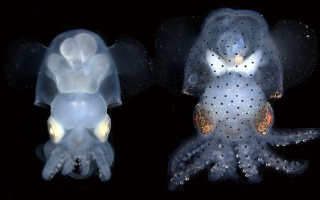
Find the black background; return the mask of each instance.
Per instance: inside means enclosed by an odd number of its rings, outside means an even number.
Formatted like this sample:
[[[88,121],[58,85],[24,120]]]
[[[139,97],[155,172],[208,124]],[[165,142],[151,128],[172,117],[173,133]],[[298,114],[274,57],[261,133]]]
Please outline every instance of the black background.
[[[188,97],[175,97],[164,88],[154,85],[145,91],[128,100],[123,100],[123,105],[110,111],[112,122],[112,128],[110,140],[115,150],[115,161],[112,171],[112,179],[106,183],[102,183],[95,177],[83,180],[75,180],[57,175],[52,181],[44,181],[41,177],[43,163],[36,157],[35,150],[38,145],[45,142],[48,138],[46,120],[50,114],[49,109],[40,108],[33,106],[34,96],[34,91],[17,91],[6,84],[3,79],[2,84],[3,119],[5,119],[2,134],[6,139],[2,140],[4,160],[3,164],[8,168],[4,173],[8,199],[33,198],[55,195],[63,198],[64,194],[73,195],[79,197],[84,194],[92,195],[90,199],[96,199],[95,197],[108,198],[114,195],[128,194],[132,197],[140,197],[149,192],[152,199],[163,193],[170,195],[176,194],[167,190],[167,166],[169,158],[172,153],[184,139],[193,134],[192,113],[196,100]],[[155,35],[158,27],[164,20],[174,17],[204,15],[212,10],[223,7],[228,7],[238,9],[250,9],[260,12],[271,26],[281,19],[289,19],[301,21],[309,25],[317,34],[320,39],[319,11],[317,5],[304,1],[299,4],[280,4],[267,1],[252,4],[240,2],[231,2],[219,3],[212,1],[202,1],[179,3],[172,1],[164,1],[148,3],[105,2],[97,3],[92,1],[74,6],[61,4],[51,1],[45,5],[35,4],[20,4],[3,7],[2,20],[2,38],[3,58],[10,42],[22,37],[36,37],[46,45],[58,34],[69,29],[80,28],[97,31],[106,36],[111,44],[118,35],[128,35],[136,39],[146,47],[151,57],[155,56],[154,47]],[[214,183],[207,181],[205,172],[188,182],[179,194],[193,192],[199,195],[209,193],[214,197],[228,197],[232,196],[243,197],[249,197],[255,194],[276,196],[280,195],[291,196],[298,194],[306,195],[314,193],[320,179],[320,140],[305,144],[278,148],[277,152],[293,159],[306,159],[310,161],[310,166],[304,174],[293,177],[283,175],[270,171],[264,171],[262,183],[255,185],[245,185],[229,181]],[[275,124],[278,128],[320,127],[319,117],[320,107],[318,94],[320,83],[320,67],[318,64],[314,72],[308,80],[297,86],[286,91],[283,98],[274,104]]]

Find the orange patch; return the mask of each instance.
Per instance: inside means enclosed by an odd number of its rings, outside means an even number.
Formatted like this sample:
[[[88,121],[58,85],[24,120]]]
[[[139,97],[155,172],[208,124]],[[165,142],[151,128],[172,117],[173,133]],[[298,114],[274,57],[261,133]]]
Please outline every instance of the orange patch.
[[[200,104],[197,104],[194,112],[194,116],[193,118],[195,126],[199,129],[202,134],[206,135],[210,133],[212,131],[213,127],[213,121],[211,117],[209,116],[208,111],[207,111],[200,106]]]
[[[256,119],[256,124],[255,122],[258,132],[259,132],[263,134],[266,134],[268,129],[272,124],[273,118],[273,114],[272,109],[269,103],[267,102],[263,109],[260,111]]]

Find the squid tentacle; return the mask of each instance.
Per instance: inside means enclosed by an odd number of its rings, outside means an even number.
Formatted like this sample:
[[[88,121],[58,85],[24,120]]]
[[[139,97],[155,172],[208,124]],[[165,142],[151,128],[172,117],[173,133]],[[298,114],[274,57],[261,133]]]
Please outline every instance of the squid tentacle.
[[[273,146],[286,146],[292,144],[298,144],[302,142],[307,142],[316,139],[320,138],[320,128],[305,128],[303,129],[272,129],[270,134],[263,135],[263,136],[267,142]]]
[[[217,156],[216,157],[216,161],[212,168],[209,170],[208,175],[208,179],[213,182],[220,180],[231,178],[234,179],[238,179],[238,175],[236,171],[236,161],[234,153],[231,148],[226,147],[225,151],[216,151],[212,153]],[[222,152],[227,152],[225,153]]]
[[[245,144],[242,144],[235,148],[236,153],[236,157],[237,157],[239,161],[239,168],[241,168],[243,173],[250,183],[260,183],[261,181],[261,177],[259,174],[259,170],[261,165],[256,158],[256,156],[254,150],[251,149],[249,145]]]
[[[108,163],[106,159],[106,157],[103,151],[100,147],[95,147],[92,151],[91,153],[93,157],[96,161],[97,166],[98,166],[100,174],[100,177],[102,181],[107,181],[110,177],[111,176],[110,167],[111,163]]]
[[[216,144],[206,140],[202,141],[199,145],[199,137],[191,139],[186,146],[184,146],[180,149],[176,150],[176,151],[171,160],[170,167],[171,178],[169,184],[169,190],[174,190],[181,185],[183,185],[191,177],[195,175],[206,167],[212,163],[216,162],[215,155],[210,151],[212,150],[211,146]],[[187,146],[189,146],[188,148],[184,148]]]
[[[308,168],[309,162],[305,160],[300,161],[296,160],[291,161],[283,158],[270,149],[266,147],[261,153],[260,155],[260,159],[257,160],[266,165],[266,166],[283,173],[290,174],[300,174],[302,173]]]
[[[178,147],[172,155],[169,162],[169,169],[171,174],[174,174],[177,170],[178,167],[183,163],[188,160],[202,149],[206,149],[205,145],[206,146],[214,145],[211,143],[215,141],[210,142],[208,138],[206,138],[199,136],[195,136],[188,140],[187,140]]]
[[[64,175],[70,174],[74,168],[75,161],[74,163],[74,161],[70,155],[71,154],[65,154],[64,161],[64,165],[61,172]]]
[[[81,171],[81,175],[84,176],[88,174],[90,174],[90,163],[89,158],[86,157],[88,156],[83,156],[80,160],[80,162],[79,162],[81,170],[79,171]]]
[[[64,151],[62,147],[59,146],[54,149],[53,149],[49,158],[43,170],[42,175],[45,180],[49,180],[61,169],[63,165]]]
[[[197,159],[187,166],[180,169],[175,173],[173,175],[169,183],[169,190],[174,190],[181,185],[182,185],[192,177],[201,171],[208,165],[214,162],[214,159],[212,158],[210,159]]]

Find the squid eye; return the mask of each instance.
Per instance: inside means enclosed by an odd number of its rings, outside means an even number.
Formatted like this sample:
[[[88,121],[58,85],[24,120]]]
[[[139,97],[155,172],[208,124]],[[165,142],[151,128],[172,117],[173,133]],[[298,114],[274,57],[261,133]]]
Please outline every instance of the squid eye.
[[[201,134],[206,135],[207,135],[213,131],[214,127],[214,122],[212,118],[213,117],[210,117],[208,110],[205,109],[198,103],[195,108],[194,114],[193,118],[194,124],[198,130],[199,130]]]
[[[258,132],[264,135],[267,134],[268,130],[269,130],[273,123],[273,118],[274,114],[271,106],[269,102],[266,102],[265,106],[261,109],[260,109],[256,115],[256,119],[254,121],[256,128]]]
[[[109,132],[110,132],[111,121],[109,115],[106,115],[104,119],[97,125],[94,131],[95,136],[102,142],[105,142],[107,140]]]
[[[64,128],[51,116],[50,116],[47,122],[48,126],[49,133],[50,137],[51,140],[55,143],[59,142],[61,140],[65,133]]]

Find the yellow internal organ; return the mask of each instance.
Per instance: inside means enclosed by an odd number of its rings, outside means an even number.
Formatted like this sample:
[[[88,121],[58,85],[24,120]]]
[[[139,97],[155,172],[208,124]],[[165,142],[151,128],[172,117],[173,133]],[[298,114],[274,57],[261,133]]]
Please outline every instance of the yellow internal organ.
[[[97,125],[94,131],[95,136],[102,142],[105,142],[107,140],[110,130],[111,125],[111,121],[109,115],[106,115],[104,119]]]
[[[208,113],[206,113],[206,110],[202,108],[200,104],[197,104],[195,108],[194,114],[194,118],[193,118],[195,126],[198,128],[203,135],[207,135],[208,134],[212,131],[213,127],[213,121],[208,115]]]
[[[258,116],[256,121],[256,125],[258,132],[263,133],[261,134],[266,134],[268,129],[272,124],[273,118],[273,113],[270,105],[267,101],[266,104],[262,110],[261,110],[259,115]]]
[[[65,134],[64,128],[51,116],[48,119],[47,123],[48,125],[49,135],[51,140],[55,143],[59,142]]]
[[[235,63],[241,63],[243,61],[243,57],[239,55],[236,55],[233,60],[234,60]]]

